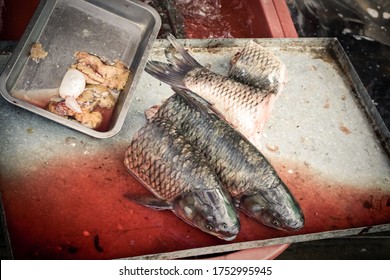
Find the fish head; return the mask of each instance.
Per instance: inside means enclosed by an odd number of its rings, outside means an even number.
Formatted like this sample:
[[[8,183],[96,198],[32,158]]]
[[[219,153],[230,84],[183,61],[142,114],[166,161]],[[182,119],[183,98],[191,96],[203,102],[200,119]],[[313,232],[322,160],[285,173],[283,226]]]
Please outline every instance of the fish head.
[[[304,225],[304,217],[301,209],[293,197],[283,185],[279,185],[279,186],[268,189],[262,192],[246,196],[242,196],[239,203],[239,209],[241,210],[253,219],[267,226],[278,229],[291,231],[301,229]]]
[[[213,189],[211,190],[199,190],[186,193],[176,199],[173,204],[173,210],[175,214],[191,225],[200,229],[205,232],[227,241],[235,239],[239,231],[240,227],[237,211],[229,196],[226,195],[226,193],[219,189]]]

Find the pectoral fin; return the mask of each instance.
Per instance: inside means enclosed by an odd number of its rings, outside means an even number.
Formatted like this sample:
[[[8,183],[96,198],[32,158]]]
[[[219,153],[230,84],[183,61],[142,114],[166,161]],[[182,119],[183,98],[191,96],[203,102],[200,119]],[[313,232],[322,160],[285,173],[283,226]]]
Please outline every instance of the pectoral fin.
[[[172,210],[173,208],[172,204],[168,202],[162,200],[151,195],[143,195],[130,193],[126,193],[125,192],[124,197],[138,204],[157,210]]]

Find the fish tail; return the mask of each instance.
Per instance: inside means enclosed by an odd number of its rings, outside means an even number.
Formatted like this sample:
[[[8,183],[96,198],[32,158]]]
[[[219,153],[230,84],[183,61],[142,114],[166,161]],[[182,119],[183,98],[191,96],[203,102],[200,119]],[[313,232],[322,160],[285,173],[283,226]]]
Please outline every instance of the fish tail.
[[[181,58],[175,56],[171,50],[166,50],[165,55],[169,63],[165,63],[156,61],[150,61],[146,63],[145,71],[154,77],[163,82],[175,87],[182,88],[186,88],[184,84],[184,79],[187,73],[196,68],[202,67],[202,65],[197,62],[179,43],[171,33],[167,38],[181,57]]]
[[[185,86],[183,80],[187,72],[183,72],[178,69],[173,65],[156,61],[148,61],[145,68],[145,71],[152,76],[161,81],[167,84],[180,88],[185,88]]]
[[[180,55],[181,55],[183,59],[182,62],[187,66],[192,66],[192,68],[196,68],[201,67],[203,66],[201,65],[191,56],[177,40],[172,34],[169,34],[167,38],[169,41]]]

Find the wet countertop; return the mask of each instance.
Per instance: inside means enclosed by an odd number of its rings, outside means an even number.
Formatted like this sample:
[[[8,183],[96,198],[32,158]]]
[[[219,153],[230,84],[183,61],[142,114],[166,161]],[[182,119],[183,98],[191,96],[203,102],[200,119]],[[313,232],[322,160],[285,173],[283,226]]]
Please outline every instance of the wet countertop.
[[[314,240],[331,237],[338,248],[342,242],[346,248],[351,243],[347,237],[341,240],[333,237],[370,233],[389,229],[389,198],[387,170],[382,167],[373,172],[381,158],[386,160],[380,140],[374,141],[373,127],[361,114],[361,102],[354,103],[349,95],[338,95],[342,101],[329,94],[310,96],[310,91],[319,92],[316,87],[303,84],[306,75],[312,72],[318,85],[326,78],[321,73],[324,67],[336,76],[343,72],[338,64],[329,59],[321,59],[321,52],[317,52],[317,62],[304,69],[294,66],[294,71],[302,71],[293,88],[305,93],[306,97],[293,106],[295,114],[317,121],[315,126],[291,118],[292,112],[286,112],[292,102],[291,95],[282,95],[274,112],[285,123],[281,126],[271,124],[264,140],[264,151],[270,157],[282,176],[298,193],[309,216],[308,227],[296,235],[292,235],[265,228],[243,218],[244,233],[237,242],[227,248],[225,243],[216,241],[212,238],[197,236],[191,227],[184,225],[169,213],[147,211],[122,199],[121,194],[131,188],[140,188],[123,169],[123,152],[130,140],[130,136],[142,123],[144,110],[132,111],[127,118],[124,129],[117,137],[108,141],[94,139],[60,126],[12,105],[0,97],[0,130],[2,137],[0,187],[4,199],[15,258],[62,258],[67,259],[128,257],[153,253],[145,248],[155,248],[159,252],[171,252],[156,257],[181,257],[206,254],[286,242],[301,242],[291,245],[292,250],[310,245],[310,251],[315,251],[317,243],[300,241]],[[382,116],[386,117],[386,96],[380,84],[388,78],[385,74],[377,79],[376,74],[386,63],[379,62],[386,48],[368,40],[355,38],[354,33],[342,34],[344,25],[340,23],[337,28],[326,29],[329,22],[317,24],[306,24],[302,26],[322,28],[348,38],[341,40],[366,86]],[[221,15],[216,6],[204,5],[194,13],[189,10],[184,12],[193,17],[194,22],[185,22],[186,26],[197,26],[196,19],[212,18],[207,13],[212,12],[218,17],[213,22],[213,30],[205,28],[201,34],[189,32],[194,36],[217,36],[222,35],[239,37],[272,37],[267,22],[257,22],[264,17],[272,17],[272,8],[265,16],[259,7],[249,7],[244,3],[240,11],[247,15],[244,22]],[[160,15],[164,14],[161,35],[165,32],[173,32],[180,37],[184,35],[183,24],[180,14],[172,15],[169,5],[172,1],[164,1],[166,6],[159,10]],[[150,91],[162,92],[161,100],[170,93],[162,85],[147,81],[142,85]],[[15,44],[7,42],[1,47],[0,64],[4,65]],[[281,127],[293,131],[292,136],[287,132],[283,137],[292,138],[288,143],[278,144],[279,137],[273,133]],[[135,99],[140,107],[150,106],[145,95],[141,94]],[[278,22],[274,22],[275,36],[295,37],[296,33],[285,33],[277,31]],[[350,119],[350,111],[358,113],[361,125]],[[290,10],[300,36],[305,36],[297,24],[295,12]],[[333,164],[341,169],[335,173],[328,171]],[[228,9],[237,11],[236,1],[232,1]],[[349,84],[349,78],[341,77],[341,84]],[[200,242],[206,246],[200,251],[195,248]],[[370,136],[368,142],[361,141],[367,132]],[[313,137],[309,130],[313,127],[317,136]],[[222,67],[213,65],[217,71],[224,71]],[[311,36],[321,36],[315,29]],[[344,157],[344,150],[354,158]],[[206,27],[211,22],[202,20]],[[160,235],[162,227],[167,233]],[[179,235],[174,228],[185,233]],[[313,18],[303,18],[313,23]],[[343,24],[351,17],[344,17]],[[314,105],[316,110],[307,110]],[[364,247],[359,256],[364,256]],[[252,26],[263,26],[263,30]],[[302,1],[288,1],[295,4]],[[362,60],[361,52],[366,54]],[[257,235],[255,242],[252,235]],[[341,258],[344,251],[339,251]]]
[[[290,79],[283,93],[277,101],[270,121],[261,140],[262,150],[299,201],[306,216],[306,224],[303,230],[296,232],[284,232],[264,227],[241,215],[242,230],[234,242],[225,242],[201,232],[184,223],[171,213],[154,211],[132,203],[123,198],[124,193],[130,191],[145,191],[134,178],[127,173],[123,164],[124,152],[133,134],[145,123],[144,110],[161,102],[172,93],[169,88],[145,73],[141,77],[131,109],[127,115],[123,128],[116,136],[109,139],[96,139],[72,130],[12,105],[1,99],[0,126],[2,137],[0,185],[15,258],[98,259],[138,257],[157,258],[177,258],[279,244],[385,230],[389,229],[390,206],[389,187],[390,170],[389,158],[357,94],[361,90],[355,85],[354,75],[349,72],[332,44],[325,40],[311,41],[258,39],[265,46],[271,49],[286,63]],[[226,40],[187,40],[183,42],[200,62],[223,74],[227,71],[229,58],[239,50],[246,39]],[[151,55],[152,59],[163,60],[163,48],[167,46],[166,41],[157,41]]]

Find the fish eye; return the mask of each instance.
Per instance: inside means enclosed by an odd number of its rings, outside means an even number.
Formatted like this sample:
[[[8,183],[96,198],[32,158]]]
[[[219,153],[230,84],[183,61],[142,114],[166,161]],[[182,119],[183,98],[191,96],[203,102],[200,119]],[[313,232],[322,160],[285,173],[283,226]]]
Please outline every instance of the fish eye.
[[[272,221],[272,224],[277,227],[280,227],[281,225],[280,221],[279,221],[275,219],[275,220]]]
[[[205,226],[207,230],[212,230],[213,229],[213,225],[209,223],[208,222]]]

